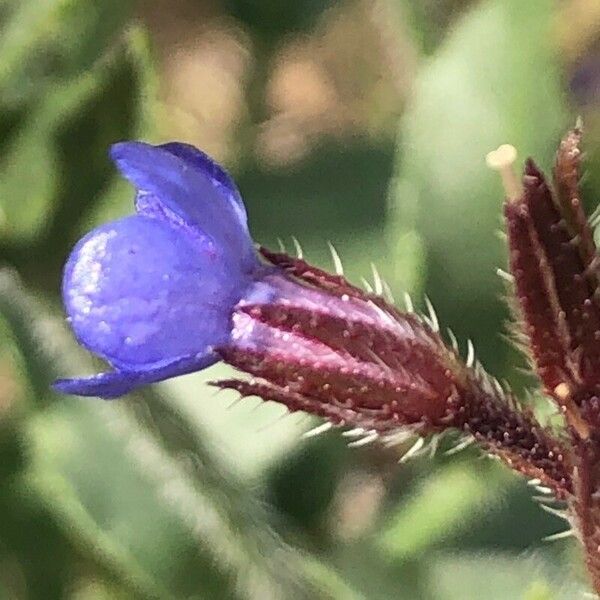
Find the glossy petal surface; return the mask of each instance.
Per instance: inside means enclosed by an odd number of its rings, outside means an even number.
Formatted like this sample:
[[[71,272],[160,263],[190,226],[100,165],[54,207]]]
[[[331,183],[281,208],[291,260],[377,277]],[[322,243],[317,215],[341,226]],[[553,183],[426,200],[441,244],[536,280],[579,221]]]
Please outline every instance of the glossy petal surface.
[[[208,158],[197,154],[184,145],[177,144],[166,147],[157,147],[141,142],[122,142],[111,147],[111,157],[121,172],[138,190],[137,209],[139,213],[167,218],[194,231],[200,230],[209,234],[231,263],[240,265],[241,269],[251,269],[255,264],[255,254],[248,231],[244,211],[240,211],[239,202],[231,193],[231,186],[225,184],[230,180],[223,170],[213,165],[211,172],[205,167],[213,162]]]
[[[230,175],[215,161],[205,153],[191,145],[178,142],[169,142],[159,146],[159,148],[166,150],[183,160],[190,166],[196,169],[201,173],[211,179],[214,184],[234,206],[239,213],[240,222],[247,223],[247,216],[244,204],[238,189]]]
[[[155,146],[140,142],[122,142],[111,147],[111,156],[120,171],[135,187],[136,215],[99,227],[77,244],[64,268],[63,297],[69,321],[80,343],[94,353],[107,360],[116,370],[91,377],[57,381],[56,388],[66,393],[118,397],[139,386],[204,368],[218,359],[213,349],[230,341],[232,311],[254,279],[262,273],[247,227],[247,216],[239,191],[226,171],[204,153],[189,145],[176,142]]]
[[[71,324],[80,342],[118,368],[125,370],[152,370],[179,358],[202,354],[208,346],[222,343],[229,335],[229,319],[231,308],[247,284],[247,280],[237,272],[232,272],[212,240],[198,232],[193,236],[168,221],[142,216],[133,216],[100,227],[80,241],[73,252],[65,269],[63,288],[64,301]]]
[[[63,393],[84,396],[96,396],[108,399],[115,398],[126,394],[139,386],[160,381],[169,378],[193,372],[207,367],[215,363],[220,358],[210,351],[203,355],[186,357],[143,371],[119,371],[109,372],[87,377],[68,379],[62,379],[55,382],[54,388]]]

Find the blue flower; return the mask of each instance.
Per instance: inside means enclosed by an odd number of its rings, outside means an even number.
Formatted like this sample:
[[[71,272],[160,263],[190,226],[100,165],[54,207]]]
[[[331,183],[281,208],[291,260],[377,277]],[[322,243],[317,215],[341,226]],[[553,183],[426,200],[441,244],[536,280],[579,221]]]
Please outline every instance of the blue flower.
[[[141,385],[202,369],[220,359],[214,349],[228,341],[232,310],[250,284],[265,268],[258,260],[248,231],[246,213],[239,192],[228,174],[205,154],[187,144],[173,143],[155,146],[139,142],[123,142],[112,146],[111,156],[120,171],[136,188],[136,214],[97,228],[82,239],[73,250],[64,270],[63,297],[70,324],[79,342],[85,347],[106,360],[115,370],[90,377],[60,380],[54,384],[59,391],[87,396],[117,397]]]
[[[136,214],[98,228],[78,242],[64,269],[63,295],[68,318],[79,342],[111,365],[113,370],[96,376],[58,381],[55,385],[60,391],[87,396],[118,397],[140,386],[204,368],[220,360],[251,376],[216,381],[213,385],[283,404],[291,411],[303,411],[326,419],[335,426],[350,426],[366,437],[360,443],[378,438],[395,440],[401,426],[423,433],[436,433],[450,427],[480,435],[484,446],[506,443],[507,422],[517,433],[508,438],[523,440],[523,451],[529,458],[532,446],[542,458],[541,467],[534,465],[537,477],[552,446],[524,417],[511,415],[510,400],[479,371],[468,368],[455,351],[446,347],[432,318],[430,324],[417,315],[400,312],[380,296],[355,287],[342,276],[330,274],[300,259],[262,249],[260,261],[249,235],[245,210],[235,185],[223,169],[194,147],[176,143],[156,147],[137,142],[115,144],[110,154],[121,172],[136,188]],[[548,476],[543,480],[563,495],[570,484],[562,471],[557,479]],[[517,453],[513,466],[524,459]]]
[[[447,415],[447,398],[465,377],[456,356],[445,349],[440,337],[416,317],[399,313],[382,298],[354,287],[341,276],[331,275],[299,259],[261,249],[264,261],[259,260],[248,231],[244,206],[234,183],[221,167],[195,148],[177,142],[155,147],[138,141],[113,145],[111,156],[122,174],[136,187],[136,214],[97,228],[78,242],[64,269],[63,296],[69,322],[80,344],[111,364],[113,371],[86,378],[59,380],[54,386],[65,393],[112,398],[143,385],[205,368],[220,359],[253,377],[249,380],[233,379],[215,383],[219,386],[283,403],[291,410],[302,410],[325,417],[335,424],[351,423],[368,431],[388,432],[400,424],[436,423]]]

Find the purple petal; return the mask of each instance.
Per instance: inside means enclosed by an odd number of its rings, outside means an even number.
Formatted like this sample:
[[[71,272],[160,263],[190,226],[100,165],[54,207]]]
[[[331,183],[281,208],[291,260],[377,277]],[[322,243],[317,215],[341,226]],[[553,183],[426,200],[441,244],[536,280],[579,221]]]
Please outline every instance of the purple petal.
[[[165,364],[152,370],[132,371],[114,371],[88,377],[68,379],[59,379],[53,385],[54,389],[62,393],[83,396],[95,396],[108,399],[124,395],[141,386],[203,369],[217,362],[219,358],[216,354],[209,352],[203,355],[182,358]]]
[[[82,344],[120,369],[126,371],[152,370],[182,357],[203,354],[207,348],[224,342],[229,336],[231,310],[248,285],[249,279],[223,259],[211,239],[200,235],[192,235],[167,221],[143,216],[132,216],[100,227],[81,240],[75,248],[65,267],[63,286],[64,303],[74,332]]]
[[[239,217],[245,224],[247,221],[247,216],[244,204],[238,189],[230,175],[219,164],[206,154],[192,145],[178,142],[170,142],[157,146],[166,150],[185,161],[191,166],[208,176],[213,182],[234,205],[239,211]]]
[[[223,193],[221,184],[215,186],[215,179],[190,161],[190,151],[184,151],[185,158],[176,155],[172,150],[153,146],[140,142],[123,142],[111,146],[111,157],[123,175],[134,184],[139,193],[137,207],[139,213],[171,218],[177,223],[210,236],[220,248],[245,269],[250,271],[256,264],[256,257],[245,219],[245,214],[241,213],[238,202],[232,202]]]

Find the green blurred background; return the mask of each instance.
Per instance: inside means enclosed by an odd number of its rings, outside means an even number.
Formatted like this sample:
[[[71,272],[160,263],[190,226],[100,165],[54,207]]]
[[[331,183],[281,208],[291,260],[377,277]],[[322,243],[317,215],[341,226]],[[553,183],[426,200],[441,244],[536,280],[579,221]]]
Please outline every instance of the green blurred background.
[[[94,225],[132,212],[132,192],[108,163],[107,146],[117,140],[137,138],[156,142],[175,139],[194,143],[228,165],[246,198],[254,238],[272,247],[297,237],[310,261],[331,269],[327,240],[335,245],[352,280],[370,279],[373,261],[397,296],[431,297],[442,323],[455,331],[462,348],[471,337],[482,361],[495,376],[508,378],[519,391],[531,384],[520,358],[501,337],[507,313],[496,268],[505,264],[499,180],[484,167],[484,153],[508,141],[549,169],[559,137],[581,114],[587,131],[585,193],[592,208],[600,188],[600,4],[595,0],[95,0],[0,0],[0,597],[14,599],[113,599],[145,598],[261,600],[296,599],[440,600],[501,599],[547,600],[585,597],[581,559],[572,538],[546,544],[542,538],[565,529],[565,523],[541,510],[532,497],[536,491],[472,449],[447,456],[452,439],[441,440],[437,453],[397,464],[409,446],[351,448],[339,431],[308,439],[301,434],[316,424],[302,415],[285,415],[281,407],[213,391],[204,383],[227,372],[222,366],[153,387],[116,403],[57,396],[48,389],[53,377],[94,372],[102,367],[78,349],[64,326],[59,297],[60,269],[76,239]]]

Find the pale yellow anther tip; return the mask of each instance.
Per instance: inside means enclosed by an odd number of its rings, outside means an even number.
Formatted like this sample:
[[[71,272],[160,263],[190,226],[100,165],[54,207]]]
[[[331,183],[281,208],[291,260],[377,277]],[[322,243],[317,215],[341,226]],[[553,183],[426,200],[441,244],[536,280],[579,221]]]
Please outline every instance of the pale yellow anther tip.
[[[570,388],[568,384],[563,382],[559,384],[555,387],[553,391],[556,397],[564,401],[570,398],[571,392]]]
[[[486,163],[488,167],[494,170],[502,170],[513,165],[517,158],[517,151],[515,147],[509,144],[503,144],[493,151],[489,152],[486,156]]]
[[[486,156],[486,163],[488,167],[499,172],[508,201],[514,201],[520,198],[523,190],[520,182],[514,172],[513,166],[517,158],[517,151],[515,147],[509,144],[503,144],[493,151],[489,152]]]
[[[559,402],[563,408],[567,421],[579,435],[581,439],[589,439],[590,435],[589,426],[582,416],[578,406],[576,406],[572,400],[572,388],[565,382],[561,382],[552,390],[555,397]]]

